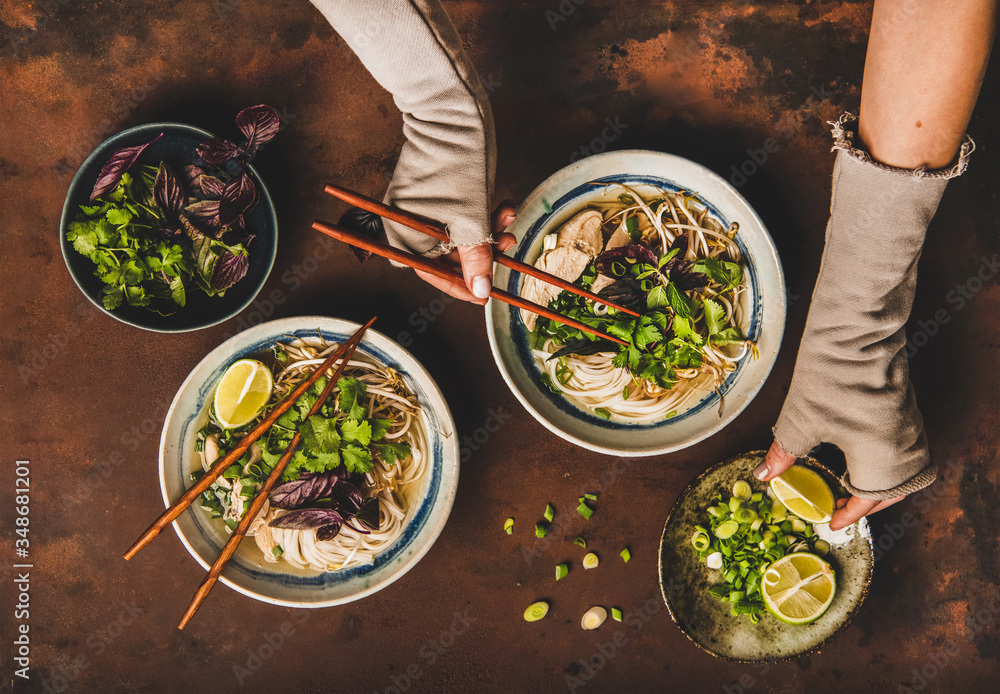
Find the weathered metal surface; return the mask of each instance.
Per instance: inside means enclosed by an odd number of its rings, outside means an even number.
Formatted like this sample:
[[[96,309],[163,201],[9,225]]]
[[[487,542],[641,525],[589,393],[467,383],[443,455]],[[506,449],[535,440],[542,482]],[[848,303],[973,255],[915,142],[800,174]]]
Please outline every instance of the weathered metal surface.
[[[1000,549],[997,397],[1000,291],[988,260],[997,256],[998,104],[995,59],[970,129],[980,146],[967,175],[951,184],[928,236],[911,328],[913,377],[943,481],[873,519],[881,550],[870,597],[852,626],[822,653],[798,661],[759,668],[716,661],[690,644],[661,608],[655,559],[662,523],[677,493],[705,466],[739,452],[766,447],[787,386],[821,252],[832,164],[826,121],[857,104],[870,10],[869,3],[626,2],[446,3],[493,98],[499,147],[497,196],[516,199],[570,160],[604,148],[653,148],[688,156],[733,179],[766,221],[780,249],[792,297],[785,342],[775,370],[755,402],[726,430],[685,452],[629,462],[582,451],[554,437],[527,415],[506,388],[489,355],[481,308],[442,300],[439,292],[374,259],[361,271],[351,253],[308,229],[313,217],[336,219],[342,208],[321,191],[326,180],[377,195],[383,191],[403,135],[395,106],[308,3],[227,0],[168,3],[60,2],[0,4],[0,123],[2,351],[6,371],[1,438],[6,445],[0,530],[5,584],[11,586],[14,459],[31,459],[31,680],[16,691],[146,692],[215,691],[550,691],[817,692],[962,691],[996,683],[1000,667]],[[166,405],[193,364],[228,335],[266,318],[312,313],[364,319],[375,312],[381,330],[404,341],[438,379],[453,408],[466,453],[457,502],[444,533],[427,557],[403,579],[363,602],[304,614],[258,603],[220,586],[184,633],[174,627],[204,574],[170,532],[127,564],[120,554],[161,510],[155,451]],[[57,231],[63,197],[74,170],[99,140],[132,124],[175,119],[230,134],[236,110],[261,101],[281,109],[288,126],[256,161],[278,205],[281,239],[276,267],[260,299],[239,317],[213,329],[182,335],[154,335],[121,325],[93,309],[74,287],[60,256]],[[634,629],[609,621],[595,633],[578,628],[581,614],[595,603],[635,613]],[[536,542],[529,529],[550,501],[571,521],[552,542]],[[4,590],[3,689],[11,682],[13,592]],[[604,560],[598,570],[583,572],[570,539],[581,531]],[[595,517],[586,522],[571,511],[581,488],[603,489]],[[548,618],[532,625],[520,619],[525,605],[543,597],[553,604]],[[568,558],[576,569],[556,586],[552,567]],[[506,516],[518,519],[513,537],[501,531]],[[616,555],[627,544],[634,559],[624,566]]]

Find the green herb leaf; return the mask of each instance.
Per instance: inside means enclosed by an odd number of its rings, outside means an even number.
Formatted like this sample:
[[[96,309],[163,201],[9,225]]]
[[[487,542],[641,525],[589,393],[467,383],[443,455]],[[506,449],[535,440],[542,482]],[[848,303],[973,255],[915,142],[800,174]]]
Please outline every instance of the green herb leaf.
[[[350,473],[368,473],[373,469],[374,465],[369,451],[355,444],[351,444],[341,448],[341,453],[344,465]]]
[[[372,448],[381,460],[388,465],[392,465],[403,461],[411,455],[411,448],[410,443],[402,443],[378,444],[373,444]]]
[[[337,384],[339,391],[338,401],[340,410],[348,414],[349,419],[359,420],[364,419],[367,412],[362,405],[367,389],[366,385],[356,379],[343,377],[339,380]]]
[[[706,325],[710,336],[717,334],[723,329],[723,325],[725,318],[725,310],[718,302],[712,299],[706,298],[704,301],[704,313]]]
[[[344,443],[356,443],[362,446],[369,446],[372,436],[372,429],[368,421],[349,420],[340,423],[340,432]]]
[[[336,420],[324,418],[320,415],[314,415],[299,427],[304,447],[308,450],[315,453],[335,453],[339,450],[341,443],[341,435],[337,433]]]

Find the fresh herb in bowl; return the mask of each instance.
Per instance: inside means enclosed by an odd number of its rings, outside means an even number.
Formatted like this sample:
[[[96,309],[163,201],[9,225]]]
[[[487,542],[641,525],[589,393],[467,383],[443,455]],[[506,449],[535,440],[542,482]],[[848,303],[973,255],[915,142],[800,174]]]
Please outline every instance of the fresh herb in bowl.
[[[210,296],[221,296],[246,275],[249,265],[249,245],[254,237],[245,227],[244,216],[256,205],[259,194],[246,168],[260,146],[274,138],[281,124],[276,111],[267,105],[260,105],[241,110],[235,121],[246,139],[240,145],[216,138],[205,141],[196,150],[203,166],[190,164],[178,175],[166,161],[136,166],[143,152],[163,134],[146,143],[117,150],[102,167],[90,196],[90,204],[81,204],[74,220],[67,226],[66,237],[76,252],[90,259],[96,266],[94,273],[104,284],[100,299],[106,309],[113,310],[125,304],[148,309],[162,315],[170,315],[186,305],[191,292],[199,290]]]

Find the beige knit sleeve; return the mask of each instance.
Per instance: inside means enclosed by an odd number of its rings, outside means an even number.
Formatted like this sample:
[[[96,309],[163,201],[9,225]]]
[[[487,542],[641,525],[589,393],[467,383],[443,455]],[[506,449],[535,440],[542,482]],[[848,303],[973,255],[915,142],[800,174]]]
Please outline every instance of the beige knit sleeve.
[[[848,116],[833,125],[837,154],[833,177],[832,200],[823,256],[789,391],[774,431],[777,442],[790,454],[803,455],[820,442],[832,442],[844,452],[849,470],[843,481],[851,493],[862,498],[885,499],[911,493],[933,482],[936,476],[915,394],[909,379],[904,327],[912,308],[917,278],[917,265],[927,228],[949,179],[963,172],[973,143],[967,139],[954,167],[940,171],[894,169],[872,160],[867,153],[853,146],[847,124],[854,117]]]
[[[386,220],[387,235],[391,244],[433,257],[456,246],[474,245],[490,241],[490,210],[495,170],[495,141],[492,116],[486,92],[461,44],[459,36],[440,3],[435,0],[311,0],[381,85],[390,92],[403,117],[405,140],[384,202],[422,216],[446,223],[452,242],[451,246]]]

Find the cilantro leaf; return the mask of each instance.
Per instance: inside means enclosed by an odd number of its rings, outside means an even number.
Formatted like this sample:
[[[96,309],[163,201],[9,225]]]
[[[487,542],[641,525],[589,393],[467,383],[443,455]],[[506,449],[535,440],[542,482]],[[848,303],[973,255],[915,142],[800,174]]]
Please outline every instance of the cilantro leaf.
[[[392,420],[386,419],[370,419],[372,420],[367,420],[371,427],[371,441],[380,441],[392,426]]]
[[[391,443],[389,444],[374,444],[372,447],[382,461],[388,465],[391,465],[404,460],[410,456],[411,452],[411,447],[409,443]]]
[[[633,336],[633,345],[640,350],[644,350],[650,345],[662,339],[663,335],[657,327],[651,324],[651,319],[644,316],[639,325],[636,329]]]
[[[743,269],[738,263],[727,261],[721,261],[716,258],[705,258],[694,263],[692,269],[697,272],[705,274],[713,281],[723,285],[727,288],[737,287],[742,281]]]
[[[361,420],[361,421],[349,419],[340,423],[340,433],[344,443],[356,443],[362,446],[368,446],[371,441],[372,435],[372,427],[367,421]]]
[[[325,418],[319,415],[314,415],[304,422],[299,428],[305,449],[314,454],[321,453],[335,453],[339,450],[341,443],[341,435],[338,433],[335,420]]]
[[[734,327],[729,327],[711,336],[712,343],[718,346],[722,346],[742,342],[744,339],[738,328]]]
[[[364,419],[367,412],[362,404],[367,391],[366,385],[356,379],[343,377],[338,381],[337,386],[340,391],[338,401],[340,410],[347,413],[350,419],[359,420]]]
[[[370,451],[351,443],[340,450],[343,458],[343,462],[349,473],[366,473],[371,471],[374,466]]]
[[[704,301],[704,314],[707,328],[710,336],[717,334],[723,329],[723,324],[725,320],[725,310],[718,302],[707,297]]]

